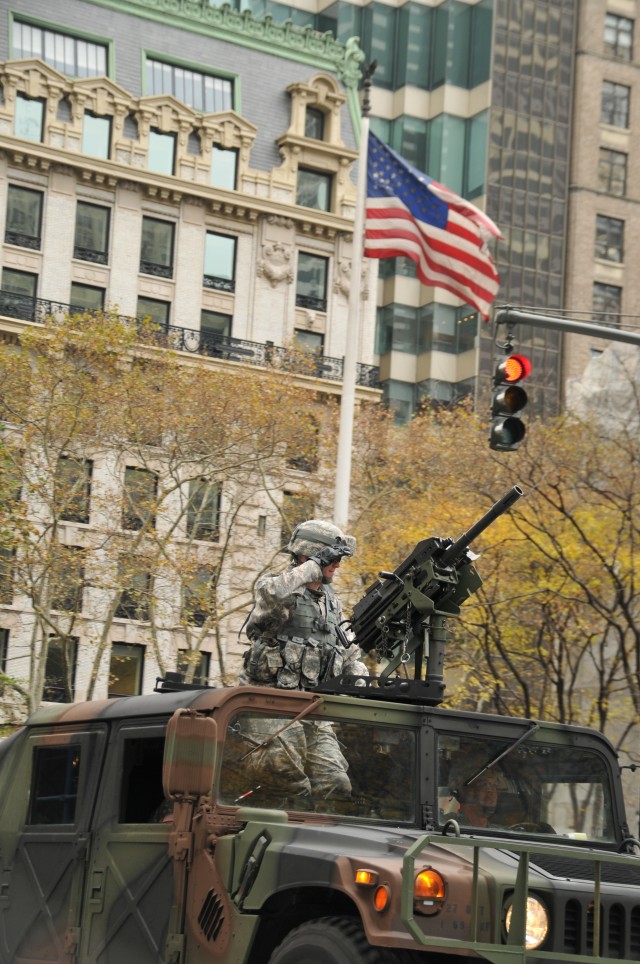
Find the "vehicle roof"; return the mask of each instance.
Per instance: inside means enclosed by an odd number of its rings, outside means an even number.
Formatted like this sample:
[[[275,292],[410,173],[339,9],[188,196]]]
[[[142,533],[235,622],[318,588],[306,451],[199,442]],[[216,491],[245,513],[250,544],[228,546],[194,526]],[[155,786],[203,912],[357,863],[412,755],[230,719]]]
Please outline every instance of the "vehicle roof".
[[[141,696],[122,697],[65,704],[50,704],[35,711],[27,721],[27,726],[58,725],[99,720],[115,720],[134,717],[138,718],[162,715],[171,716],[178,708],[188,708],[201,699],[203,693],[206,693],[206,700],[202,699],[203,708],[214,708],[220,701],[220,697],[227,691],[212,689],[208,690],[195,689],[176,692],[159,692]]]
[[[75,724],[80,722],[111,721],[136,718],[171,716],[178,708],[192,708],[202,712],[211,712],[242,692],[277,709],[284,699],[289,705],[292,699],[300,703],[301,710],[307,702],[312,693],[252,686],[186,689],[175,692],[157,692],[142,696],[123,697],[66,704],[50,704],[37,710],[25,723],[29,727]],[[530,727],[535,724],[546,731],[590,735],[609,745],[612,752],[617,756],[616,751],[604,735],[586,727],[548,722],[542,722],[520,717],[504,717],[494,714],[460,710],[439,706],[435,707],[416,703],[364,699],[343,694],[337,695],[321,694],[322,699],[334,704],[346,704],[360,711],[386,710],[405,711],[408,717],[424,714],[433,718],[467,721],[481,732],[483,723],[489,730],[496,726]]]

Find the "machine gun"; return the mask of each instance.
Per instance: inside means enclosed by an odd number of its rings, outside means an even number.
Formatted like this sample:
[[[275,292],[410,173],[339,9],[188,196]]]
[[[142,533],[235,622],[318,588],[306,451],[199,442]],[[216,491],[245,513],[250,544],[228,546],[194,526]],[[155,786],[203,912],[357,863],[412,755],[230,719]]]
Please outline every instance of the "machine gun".
[[[371,585],[354,607],[350,625],[355,640],[364,653],[376,652],[379,661],[389,661],[380,675],[368,677],[338,676],[318,685],[317,691],[402,700],[436,705],[443,701],[445,687],[443,673],[445,647],[450,634],[446,626],[447,618],[459,616],[461,604],[480,588],[482,581],[467,550],[475,538],[512,506],[523,494],[521,487],[514,486],[466,532],[455,541],[434,537],[420,541],[394,572],[380,572],[378,581]]]

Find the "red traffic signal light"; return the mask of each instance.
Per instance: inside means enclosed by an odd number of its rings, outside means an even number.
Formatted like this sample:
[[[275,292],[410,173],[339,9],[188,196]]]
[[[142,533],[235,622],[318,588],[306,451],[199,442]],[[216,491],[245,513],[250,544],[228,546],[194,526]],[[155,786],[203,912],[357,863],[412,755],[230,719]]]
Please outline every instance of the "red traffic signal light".
[[[518,383],[530,375],[531,363],[526,356],[518,354],[510,354],[497,365],[494,376],[494,385],[492,401],[492,419],[490,431],[490,447],[495,450],[510,451],[517,449],[526,432],[526,428],[518,413],[524,409],[528,401],[527,392]]]
[[[494,382],[500,375],[500,382],[504,381],[513,384],[522,380],[530,375],[531,369],[531,364],[529,359],[525,356],[518,354],[508,355],[503,362],[498,365]]]

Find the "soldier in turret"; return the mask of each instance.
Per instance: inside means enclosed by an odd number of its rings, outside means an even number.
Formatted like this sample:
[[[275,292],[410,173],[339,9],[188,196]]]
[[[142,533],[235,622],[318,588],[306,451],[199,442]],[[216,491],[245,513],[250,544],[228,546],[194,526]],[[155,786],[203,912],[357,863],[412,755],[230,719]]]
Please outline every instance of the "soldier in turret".
[[[285,550],[293,557],[287,569],[278,574],[267,574],[258,580],[255,591],[255,604],[247,623],[247,634],[252,644],[244,659],[244,670],[238,682],[289,689],[313,689],[317,683],[342,673],[365,677],[369,672],[361,660],[359,647],[349,640],[341,626],[343,610],[331,584],[343,558],[354,554],[355,540],[329,521],[313,519],[297,525]],[[295,781],[295,793],[326,797],[334,793],[344,796],[350,793],[350,782],[347,773],[348,765],[341,751],[330,723],[303,722],[291,725],[267,747],[272,775],[274,765],[281,765],[282,775]],[[273,730],[273,721],[264,720],[264,738]],[[252,765],[257,766],[266,751],[256,750]],[[258,736],[253,725],[251,734]]]

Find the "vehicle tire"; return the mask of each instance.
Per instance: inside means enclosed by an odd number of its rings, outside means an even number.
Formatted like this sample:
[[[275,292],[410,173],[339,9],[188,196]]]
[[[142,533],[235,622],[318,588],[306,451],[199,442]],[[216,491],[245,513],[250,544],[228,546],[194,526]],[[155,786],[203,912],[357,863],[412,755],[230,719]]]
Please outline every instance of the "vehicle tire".
[[[360,921],[350,918],[328,917],[305,923],[292,930],[274,951],[269,960],[269,964],[403,964],[412,958],[403,952],[369,945]]]

